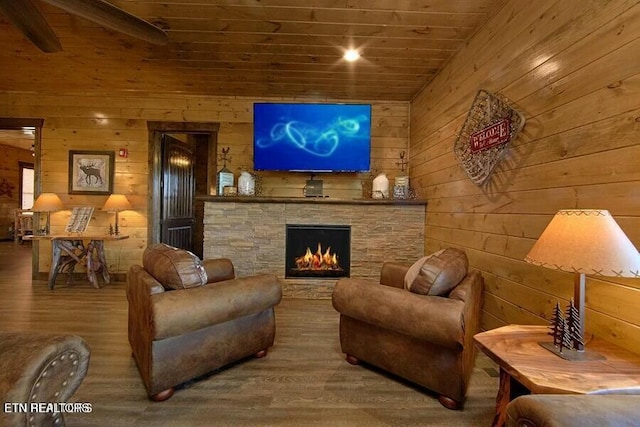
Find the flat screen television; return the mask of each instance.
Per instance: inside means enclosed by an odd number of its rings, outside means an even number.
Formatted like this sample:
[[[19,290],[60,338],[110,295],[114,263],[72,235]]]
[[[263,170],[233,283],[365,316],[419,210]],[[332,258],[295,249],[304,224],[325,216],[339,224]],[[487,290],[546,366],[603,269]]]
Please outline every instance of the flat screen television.
[[[336,172],[364,172],[370,170],[371,128],[371,106],[367,104],[319,104],[297,103],[254,103],[254,169],[265,171]]]

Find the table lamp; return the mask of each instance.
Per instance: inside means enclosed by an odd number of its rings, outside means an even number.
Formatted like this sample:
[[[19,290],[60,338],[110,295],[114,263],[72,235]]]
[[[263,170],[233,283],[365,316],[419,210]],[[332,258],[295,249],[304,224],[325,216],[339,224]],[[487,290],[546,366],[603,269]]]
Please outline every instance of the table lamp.
[[[37,198],[33,205],[32,210],[35,212],[46,212],[47,216],[45,229],[44,234],[49,236],[50,232],[50,213],[56,211],[62,210],[64,207],[62,202],[60,198],[54,193],[41,193]]]
[[[580,340],[573,340],[573,347],[578,353],[573,357],[562,357],[573,360],[587,360],[591,358],[584,351],[585,305],[585,275],[633,278],[640,278],[640,254],[607,210],[562,210],[558,211],[525,258],[527,262],[551,269],[574,273],[575,277],[574,288],[574,299],[578,312]],[[545,347],[557,354],[552,348]]]
[[[111,194],[108,198],[103,207],[102,210],[111,212],[115,212],[115,234],[118,235],[119,234],[118,215],[119,211],[128,210],[132,208],[130,203],[125,195],[119,194]]]

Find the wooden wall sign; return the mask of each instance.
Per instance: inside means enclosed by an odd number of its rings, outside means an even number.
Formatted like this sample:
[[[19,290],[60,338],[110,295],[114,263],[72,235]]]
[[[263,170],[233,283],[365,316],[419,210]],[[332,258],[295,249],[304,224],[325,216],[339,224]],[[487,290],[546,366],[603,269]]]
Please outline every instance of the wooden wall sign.
[[[485,183],[503,156],[510,142],[514,139],[524,126],[525,120],[523,115],[511,107],[504,101],[495,95],[481,89],[476,96],[462,128],[454,144],[454,152],[464,170],[474,184],[481,185]]]

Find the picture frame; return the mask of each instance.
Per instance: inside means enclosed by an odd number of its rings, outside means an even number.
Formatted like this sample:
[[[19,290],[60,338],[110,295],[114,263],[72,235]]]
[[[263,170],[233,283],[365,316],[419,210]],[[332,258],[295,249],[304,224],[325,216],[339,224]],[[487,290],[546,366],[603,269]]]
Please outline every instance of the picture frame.
[[[69,166],[68,189],[68,194],[103,195],[112,195],[115,169],[114,165],[115,161],[115,152],[105,151],[87,151],[69,150]]]

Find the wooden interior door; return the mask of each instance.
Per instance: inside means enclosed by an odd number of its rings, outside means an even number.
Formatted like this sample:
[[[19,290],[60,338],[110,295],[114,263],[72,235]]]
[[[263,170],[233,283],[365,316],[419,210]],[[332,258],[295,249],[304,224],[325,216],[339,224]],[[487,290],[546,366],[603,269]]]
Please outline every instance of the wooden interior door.
[[[166,234],[168,239],[170,233],[168,227],[173,220],[168,223],[165,233],[165,207],[169,207],[170,201],[165,202],[165,169],[163,165],[165,157],[164,142],[166,134],[182,141],[188,141],[186,145],[195,151],[196,162],[192,163],[195,169],[193,176],[195,180],[195,196],[215,194],[216,181],[215,174],[217,167],[217,136],[219,129],[219,123],[209,122],[164,122],[148,121],[149,139],[149,161],[150,169],[148,179],[149,199],[147,239],[149,245],[162,242],[161,235]],[[195,216],[191,245],[193,253],[202,258],[204,251],[203,223],[204,219],[204,202],[196,200],[194,204],[196,210],[191,214]]]
[[[181,141],[168,134],[164,134],[162,141],[162,175],[161,190],[162,194],[161,209],[161,230],[160,241],[169,245],[191,251],[193,250],[193,230],[195,222],[194,200],[195,190],[195,178],[194,173],[195,155],[194,144],[187,139]]]

